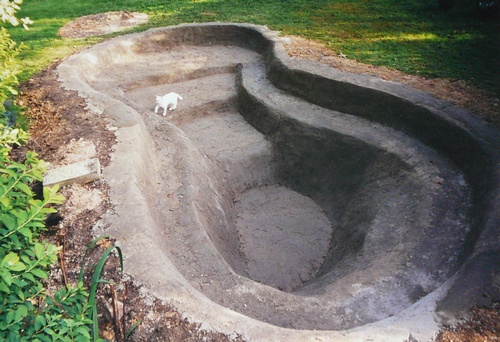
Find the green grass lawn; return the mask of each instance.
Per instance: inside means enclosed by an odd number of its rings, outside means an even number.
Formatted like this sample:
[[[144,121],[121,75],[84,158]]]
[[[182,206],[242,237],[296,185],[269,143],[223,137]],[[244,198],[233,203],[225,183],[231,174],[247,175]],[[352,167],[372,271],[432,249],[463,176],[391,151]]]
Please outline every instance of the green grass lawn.
[[[470,84],[499,93],[499,58],[500,52],[499,25],[493,20],[478,20],[474,6],[476,0],[457,0],[460,6],[448,11],[438,10],[438,0],[356,0],[152,0],[67,0],[63,1],[47,0],[26,0],[18,17],[28,16],[35,22],[29,31],[17,28],[11,30],[12,39],[24,43],[26,47],[21,56],[25,71],[20,78],[25,79],[46,66],[55,59],[66,56],[79,47],[97,42],[101,38],[93,38],[81,40],[63,39],[57,36],[57,30],[67,22],[79,16],[114,10],[142,11],[150,15],[150,23],[136,30],[184,23],[218,21],[223,22],[245,22],[265,25],[286,35],[298,35],[324,43],[337,53],[343,53],[349,58],[373,65],[380,65],[417,75],[465,80]]]

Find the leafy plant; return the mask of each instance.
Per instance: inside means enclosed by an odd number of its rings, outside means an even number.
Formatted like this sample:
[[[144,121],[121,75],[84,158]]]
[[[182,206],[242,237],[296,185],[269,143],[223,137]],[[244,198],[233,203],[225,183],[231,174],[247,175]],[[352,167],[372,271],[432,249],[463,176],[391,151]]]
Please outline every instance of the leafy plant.
[[[1,27],[0,30],[0,113],[5,112],[4,103],[9,96],[17,95],[17,90],[14,88],[18,85],[17,74],[19,73],[18,64],[16,58],[18,51],[16,44],[10,37],[9,33],[5,28]]]
[[[17,94],[16,88],[18,84],[17,74],[19,73],[19,64],[16,58],[19,52],[19,48],[16,43],[12,40],[9,33],[6,28],[0,26],[0,113],[3,114],[5,112],[4,103],[7,98]],[[26,30],[28,29],[28,25],[34,23],[27,17],[20,19],[16,18],[16,13],[20,8],[21,0],[9,0],[0,2],[0,20],[3,22],[8,22],[15,27],[21,23]]]
[[[115,287],[118,285],[101,278],[102,271],[111,253],[116,250],[123,272],[123,259],[120,248],[116,246],[110,246],[103,253],[96,264],[92,266],[93,272],[88,291],[84,284],[84,272],[88,253],[103,237],[96,238],[89,245],[82,262],[77,287],[68,286],[57,291],[52,296],[48,296],[41,281],[49,277],[48,268],[56,262],[60,249],[54,245],[38,240],[40,234],[45,228],[45,220],[48,214],[56,212],[52,205],[63,204],[64,198],[57,194],[58,187],[43,188],[43,199],[36,199],[31,188],[35,182],[41,181],[45,168],[44,163],[38,159],[36,153],[28,152],[24,162],[16,162],[9,157],[13,146],[19,146],[29,138],[28,134],[20,129],[14,129],[0,124],[0,341],[90,341],[102,341],[99,337],[98,312],[96,294],[99,283],[106,283],[110,285],[113,304],[117,299]],[[115,325],[115,333],[121,341],[134,330],[138,322],[125,333],[125,322],[117,319],[118,313],[114,309]]]
[[[55,292],[52,297],[47,295],[44,302],[38,309],[35,316],[28,324],[24,333],[24,337],[29,337],[29,340],[40,341],[82,341],[90,341],[90,325],[92,321],[88,317],[90,309],[88,302],[88,294],[82,282],[75,287],[68,286]]]
[[[56,211],[51,205],[62,204],[65,198],[57,194],[58,187],[44,188],[43,199],[36,199],[31,187],[36,181],[41,181],[45,167],[43,162],[38,159],[36,153],[28,152],[25,161],[21,163],[10,159],[10,153],[13,146],[20,145],[28,139],[28,134],[22,130],[9,128],[0,123],[0,336],[0,340],[9,341],[31,340],[36,341],[88,341],[90,320],[86,317],[89,310],[88,295],[80,282],[76,288],[70,287],[56,291],[52,297],[47,296],[42,281],[48,278],[48,268],[57,261],[59,248],[52,244],[38,240],[41,231],[45,229],[45,220],[47,215]]]
[[[48,278],[48,268],[57,261],[59,248],[52,244],[38,240],[41,231],[45,229],[45,220],[47,215],[56,211],[51,205],[60,204],[64,201],[63,197],[57,194],[57,187],[43,189],[43,199],[36,199],[31,188],[34,182],[41,181],[45,167],[34,152],[27,153],[24,163],[14,161],[9,157],[13,146],[20,145],[28,139],[28,134],[24,130],[8,128],[0,124],[0,333],[0,340],[9,341],[31,340],[36,341],[87,341],[89,334],[89,321],[86,316],[89,309],[88,296],[81,283],[75,288],[67,288],[56,291],[52,297],[47,296],[42,281]]]
[[[35,152],[27,152],[23,161],[19,162],[10,158],[12,149],[20,146],[29,139],[28,133],[19,128],[9,127],[11,123],[6,114],[5,102],[8,98],[17,95],[18,75],[18,62],[16,58],[19,51],[6,29],[0,26],[0,341],[89,341],[91,337],[91,328],[94,324],[93,340],[98,340],[97,326],[91,318],[97,319],[96,303],[89,300],[89,295],[82,280],[75,287],[68,285],[48,296],[42,282],[49,278],[49,267],[55,263],[60,252],[60,248],[50,243],[39,240],[40,233],[46,229],[45,221],[48,214],[55,213],[54,205],[62,204],[65,198],[58,194],[58,187],[44,188],[42,199],[37,199],[32,189],[34,183],[42,181],[45,166]],[[9,22],[13,25],[23,24],[26,29],[31,22],[28,17],[20,20],[14,16],[23,0],[8,0],[0,2],[0,20]],[[99,280],[91,285],[91,291],[94,299]],[[104,261],[96,266],[102,268]]]
[[[25,29],[28,29],[28,25],[34,23],[27,17],[21,19],[17,18],[16,13],[21,9],[20,6],[24,0],[7,0],[1,2],[0,7],[0,19],[5,22],[6,21],[10,22],[11,25],[16,26],[21,23]]]
[[[20,50],[14,41],[10,38],[9,34],[5,28],[0,27],[0,122],[7,125],[13,125],[13,119],[19,116],[19,107],[13,105],[13,101],[11,99],[18,94],[16,87],[17,87],[18,83],[19,66],[16,58]],[[6,107],[7,103],[9,103],[7,111]]]

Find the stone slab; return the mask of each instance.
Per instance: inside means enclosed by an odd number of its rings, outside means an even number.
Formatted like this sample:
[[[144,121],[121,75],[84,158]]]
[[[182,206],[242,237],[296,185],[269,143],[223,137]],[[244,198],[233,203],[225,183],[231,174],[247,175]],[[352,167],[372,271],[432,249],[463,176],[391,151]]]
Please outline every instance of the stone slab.
[[[48,171],[45,175],[43,181],[43,186],[52,186],[56,185],[63,186],[76,183],[83,184],[94,181],[99,179],[101,175],[101,169],[99,160],[96,158],[95,158],[59,167]]]

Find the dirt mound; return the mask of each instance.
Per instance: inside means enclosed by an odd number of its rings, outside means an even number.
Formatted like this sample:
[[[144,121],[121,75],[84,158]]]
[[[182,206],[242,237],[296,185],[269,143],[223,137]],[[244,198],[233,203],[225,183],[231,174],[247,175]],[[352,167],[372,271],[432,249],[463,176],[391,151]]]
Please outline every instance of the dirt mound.
[[[115,12],[108,12],[85,16],[78,18],[73,21],[69,22],[58,31],[58,35],[62,37],[78,39],[93,36],[98,36],[105,35],[110,33],[122,31],[148,22],[148,15],[143,13],[123,11],[117,11]]]

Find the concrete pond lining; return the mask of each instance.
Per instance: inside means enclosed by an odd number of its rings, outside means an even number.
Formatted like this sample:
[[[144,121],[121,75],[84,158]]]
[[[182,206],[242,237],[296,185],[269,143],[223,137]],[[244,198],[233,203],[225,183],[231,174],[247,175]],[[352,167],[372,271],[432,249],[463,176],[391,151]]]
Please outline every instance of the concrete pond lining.
[[[286,40],[263,26],[213,23],[160,28],[111,39],[68,58],[57,69],[64,87],[77,91],[97,115],[105,116],[116,129],[117,142],[110,165],[103,170],[113,207],[97,228],[115,237],[124,251],[126,271],[151,294],[176,306],[184,316],[208,329],[241,336],[252,341],[354,341],[404,341],[410,334],[420,340],[430,340],[443,322],[457,317],[473,304],[482,304],[498,298],[500,203],[499,131],[461,109],[406,86],[363,75],[350,74],[316,63],[291,59],[285,53]],[[184,98],[167,116],[154,113],[155,96],[175,91]]]

